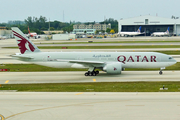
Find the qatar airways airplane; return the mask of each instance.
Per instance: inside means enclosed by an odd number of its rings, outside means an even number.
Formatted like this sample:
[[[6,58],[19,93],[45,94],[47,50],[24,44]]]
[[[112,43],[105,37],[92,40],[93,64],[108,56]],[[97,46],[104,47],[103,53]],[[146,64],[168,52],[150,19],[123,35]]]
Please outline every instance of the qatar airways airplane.
[[[141,33],[141,25],[136,32],[119,32],[118,34],[121,36],[126,36],[126,37],[130,36],[134,36],[142,34],[143,34],[145,33]]]
[[[14,35],[18,45],[21,53],[15,53],[17,54],[12,56],[15,57],[19,59],[20,60],[37,64],[50,67],[61,68],[88,68],[88,72],[85,73],[85,76],[95,76],[100,73],[98,72],[100,71],[95,71],[95,69],[100,69],[108,73],[109,74],[121,74],[121,71],[125,69],[126,68],[160,68],[160,70],[159,74],[162,74],[162,70],[166,68],[164,67],[170,66],[176,63],[176,60],[174,59],[170,56],[165,54],[154,52],[41,52],[36,45],[35,45],[24,35],[20,29],[16,27],[12,27],[12,31]]]

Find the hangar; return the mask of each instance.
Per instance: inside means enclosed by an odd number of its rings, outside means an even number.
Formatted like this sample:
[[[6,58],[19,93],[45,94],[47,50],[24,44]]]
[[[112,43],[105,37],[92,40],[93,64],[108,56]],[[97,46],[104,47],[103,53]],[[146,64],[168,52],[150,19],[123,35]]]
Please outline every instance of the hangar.
[[[166,18],[155,16],[145,15],[147,16],[142,16],[136,17],[125,19],[120,19],[118,22],[118,30],[119,32],[124,31],[130,32],[135,31],[140,27],[138,26],[142,26],[141,32],[145,32],[146,33],[142,35],[150,36],[153,32],[164,32],[166,31],[168,27],[170,27],[170,31],[169,31],[171,35],[176,35],[180,36],[180,19],[172,19]]]

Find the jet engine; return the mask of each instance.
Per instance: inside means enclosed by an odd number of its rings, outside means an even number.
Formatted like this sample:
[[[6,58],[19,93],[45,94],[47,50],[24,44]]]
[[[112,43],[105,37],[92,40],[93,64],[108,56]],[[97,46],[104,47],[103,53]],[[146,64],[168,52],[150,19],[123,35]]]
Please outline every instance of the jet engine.
[[[103,67],[103,71],[107,72],[109,74],[121,74],[122,68],[122,63],[117,62],[115,63],[110,63]]]

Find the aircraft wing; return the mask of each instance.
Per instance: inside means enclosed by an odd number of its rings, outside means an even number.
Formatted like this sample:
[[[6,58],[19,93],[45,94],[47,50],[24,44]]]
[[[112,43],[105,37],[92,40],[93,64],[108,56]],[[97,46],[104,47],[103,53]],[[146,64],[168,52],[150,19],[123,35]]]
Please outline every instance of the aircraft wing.
[[[82,64],[83,65],[94,66],[98,67],[96,66],[102,66],[106,63],[105,62],[97,61],[91,61],[77,60],[67,60],[57,59],[57,61],[65,62],[74,63]]]

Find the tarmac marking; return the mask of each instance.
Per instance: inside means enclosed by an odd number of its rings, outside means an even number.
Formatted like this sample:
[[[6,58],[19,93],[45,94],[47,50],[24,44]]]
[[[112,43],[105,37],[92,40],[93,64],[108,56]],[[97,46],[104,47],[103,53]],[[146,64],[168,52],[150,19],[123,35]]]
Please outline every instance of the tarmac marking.
[[[117,102],[115,101],[102,101],[98,102],[91,102],[87,103],[73,104],[68,105],[56,106],[44,108],[41,108],[27,111],[22,112],[14,114],[11,115],[5,118],[6,119],[12,118],[19,115],[32,112],[43,110],[51,109],[65,107],[77,106],[89,104],[95,104],[100,103],[113,102]],[[3,120],[3,119],[2,118],[2,120]]]
[[[80,93],[74,94],[76,95],[80,95],[84,93],[82,92]]]
[[[10,80],[6,80],[5,84],[6,82],[6,85],[9,81]]]
[[[96,82],[96,79],[93,79],[94,82]]]
[[[5,120],[4,116],[0,115],[0,120]]]

